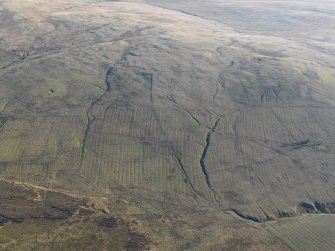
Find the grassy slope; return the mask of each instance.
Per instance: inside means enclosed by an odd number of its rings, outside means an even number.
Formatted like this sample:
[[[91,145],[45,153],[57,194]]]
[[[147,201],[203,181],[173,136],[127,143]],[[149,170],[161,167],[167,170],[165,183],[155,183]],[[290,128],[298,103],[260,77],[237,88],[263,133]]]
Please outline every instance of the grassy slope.
[[[335,198],[333,173],[334,159],[334,66],[331,54],[321,54],[318,48],[285,39],[286,34],[239,33],[224,25],[178,12],[142,4],[81,1],[46,3],[26,0],[24,5],[11,1],[4,1],[0,10],[11,22],[1,24],[2,39],[0,43],[1,53],[0,120],[0,174],[2,178],[14,179],[84,195],[91,194],[112,197],[124,197],[148,215],[144,220],[144,228],[161,247],[178,240],[174,247],[195,249],[210,248],[270,249],[279,245],[300,249],[305,248],[302,242],[281,235],[285,230],[275,225],[254,225],[263,229],[249,241],[250,227],[236,215],[255,221],[264,221],[311,212],[320,213],[314,202],[323,203],[328,211],[332,213]],[[162,224],[157,229],[152,226],[162,219],[149,219],[172,201],[166,213],[170,217],[177,203],[182,208],[175,215],[183,215],[183,220],[172,219],[170,224],[180,224],[191,231],[184,237]],[[194,215],[199,219],[193,223],[190,216],[186,216],[190,207],[196,208]],[[312,232],[313,238],[323,238],[322,227]],[[241,238],[231,239],[230,231],[241,233]],[[230,224],[208,226],[221,220]],[[295,225],[296,219],[292,218],[283,221]],[[199,243],[195,241],[202,233],[206,235]],[[313,226],[314,222],[305,221],[307,225]],[[263,228],[271,230],[272,237]],[[305,238],[303,233],[297,237]],[[159,230],[164,229],[161,237]]]

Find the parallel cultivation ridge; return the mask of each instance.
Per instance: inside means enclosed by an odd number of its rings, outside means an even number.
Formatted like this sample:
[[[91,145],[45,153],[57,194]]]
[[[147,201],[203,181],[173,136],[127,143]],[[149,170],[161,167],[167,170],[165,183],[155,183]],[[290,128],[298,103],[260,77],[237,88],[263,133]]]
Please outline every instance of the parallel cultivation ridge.
[[[331,1],[261,1],[147,0],[143,1],[65,0],[1,0],[0,5],[0,250],[299,250],[333,250],[335,246],[335,46],[335,3]]]

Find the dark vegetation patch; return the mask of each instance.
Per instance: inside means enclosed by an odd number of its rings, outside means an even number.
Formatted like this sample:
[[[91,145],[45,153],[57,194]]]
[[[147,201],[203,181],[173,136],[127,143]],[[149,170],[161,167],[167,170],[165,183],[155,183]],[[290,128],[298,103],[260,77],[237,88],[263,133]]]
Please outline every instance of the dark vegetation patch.
[[[223,248],[220,250],[245,250],[251,247],[252,243],[251,243],[250,239],[235,237],[231,237],[233,238],[228,239],[225,244]]]
[[[141,76],[145,82],[145,86],[147,89],[151,89],[152,87],[152,74],[148,72],[138,72],[137,74]]]
[[[110,67],[110,65],[106,63],[102,62],[101,64],[100,62],[100,67],[104,69],[104,71],[108,71],[108,70]]]
[[[84,208],[79,208],[79,215],[82,216],[88,216],[93,214],[94,212],[92,210]]]
[[[297,208],[297,211],[300,213],[316,213],[317,211],[314,205],[304,202],[303,202],[299,204]]]
[[[305,214],[335,214],[335,202],[319,202],[317,201],[313,203],[302,202],[297,205],[296,210],[288,211],[277,210],[277,219],[282,218],[293,217]],[[245,214],[240,211],[236,209],[231,209],[227,211],[229,211],[233,212],[238,216],[243,219],[248,220],[259,223],[264,222],[276,220],[276,218],[271,217],[264,212],[266,218]]]
[[[146,248],[150,243],[150,242],[145,235],[135,232],[133,232],[129,231],[128,234],[127,240],[124,244],[124,248],[128,251],[134,251],[141,250],[145,250]]]
[[[291,147],[294,149],[298,149],[309,145],[310,144],[310,140],[309,139],[305,139],[307,140],[298,141],[291,144]]]
[[[195,237],[184,243],[177,249],[180,250],[191,250],[198,246],[201,242],[201,238],[198,237],[200,236],[195,236]]]
[[[277,102],[280,90],[278,86],[260,86],[259,88],[260,102],[261,104],[265,104],[271,101]]]
[[[9,182],[0,181],[0,224],[2,224],[10,221],[14,223],[23,223],[24,221],[38,219],[43,219],[51,221],[59,221],[68,219],[78,211],[80,206],[86,203],[86,199],[75,198],[60,192],[48,191],[42,189],[25,186]]]
[[[327,151],[328,147],[324,144],[319,142],[314,142],[308,139],[303,140],[298,141],[288,144],[282,144],[283,149],[284,148],[288,148],[293,150],[300,149],[305,147],[309,147],[315,150],[320,151]]]
[[[122,247],[127,250],[144,250],[151,243],[144,234],[138,233],[130,229],[131,223],[125,221],[121,218],[115,218],[110,216],[105,212],[95,206],[94,202],[85,197],[77,197],[56,191],[52,191],[42,188],[29,185],[24,183],[0,181],[0,218],[1,234],[15,241],[18,236],[14,233],[18,231],[29,235],[33,233],[42,234],[47,228],[51,231],[48,233],[54,237],[54,241],[50,244],[52,248],[68,250],[101,250],[105,248],[108,250],[122,250]],[[31,242],[27,236],[17,241]],[[58,236],[58,231],[62,231],[62,236]],[[69,228],[74,230],[66,232]]]
[[[110,228],[111,229],[116,227],[117,225],[117,221],[116,219],[111,217],[112,218],[104,218],[97,221],[97,225],[101,227],[108,228]]]
[[[225,80],[224,72],[221,72],[218,77],[218,80],[217,80],[221,87],[224,88],[225,88],[226,85]]]
[[[316,214],[320,213],[329,214],[335,214],[335,202],[332,202],[324,203],[316,201],[314,204],[312,204],[304,202],[299,204],[298,207],[298,211],[300,214],[305,213],[312,213]]]
[[[139,75],[143,77],[143,78],[146,82],[151,83],[151,80],[152,74],[147,72],[138,72]]]
[[[117,74],[117,72],[115,68],[111,67],[109,67],[106,74],[105,78],[106,92],[110,92],[112,87],[111,83],[112,83],[114,79],[115,81],[115,77],[117,79],[120,77]]]
[[[131,51],[129,51],[129,55],[134,56],[139,56],[137,54]]]
[[[244,214],[238,210],[234,209],[231,209],[227,211],[231,211],[233,212],[238,216],[241,218],[252,221],[257,222],[262,222],[262,219],[258,217],[245,214]]]

